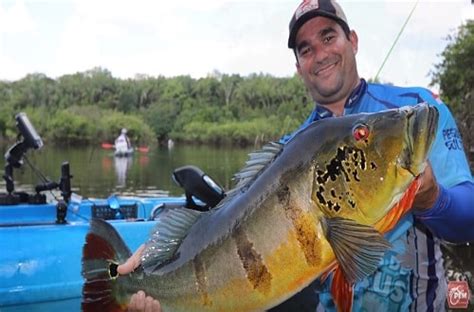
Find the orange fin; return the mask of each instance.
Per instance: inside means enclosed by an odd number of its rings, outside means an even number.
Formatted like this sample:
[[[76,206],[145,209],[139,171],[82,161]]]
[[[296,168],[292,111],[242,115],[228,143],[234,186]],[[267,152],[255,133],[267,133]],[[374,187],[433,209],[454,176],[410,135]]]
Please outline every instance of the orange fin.
[[[319,279],[320,279],[321,283],[324,283],[326,280],[330,275],[338,266],[337,262],[334,262],[334,263],[330,265],[328,269],[324,272],[322,273]]]
[[[337,308],[338,312],[349,312],[352,310],[353,300],[353,285],[351,284],[345,279],[343,271],[338,267],[337,267],[334,274],[331,287],[331,293]]]
[[[399,202],[395,204],[387,215],[374,225],[375,229],[384,234],[394,228],[397,223],[411,208],[416,194],[419,188],[421,183],[418,177],[411,184],[402,197]]]

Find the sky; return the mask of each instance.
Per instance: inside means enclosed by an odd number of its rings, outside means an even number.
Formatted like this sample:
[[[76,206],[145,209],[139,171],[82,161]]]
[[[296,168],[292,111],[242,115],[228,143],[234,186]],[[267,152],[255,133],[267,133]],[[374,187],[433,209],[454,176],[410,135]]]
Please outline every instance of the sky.
[[[287,48],[288,22],[300,1],[274,0],[190,0],[186,1],[136,0],[0,0],[0,80],[15,81],[31,73],[42,73],[52,78],[100,67],[109,70],[115,78],[134,78],[138,74],[152,76],[166,76],[189,75],[195,78],[205,77],[216,72],[246,76],[252,73],[261,73],[281,77],[295,75],[295,61],[292,51]],[[474,19],[474,6],[471,0],[419,0],[408,23],[379,76],[381,80],[404,86],[428,86],[431,80],[429,73],[442,60],[439,56],[448,42],[446,38],[468,19]],[[401,28],[417,0],[338,0],[346,14],[350,28],[355,30],[359,36],[358,67],[360,76],[368,79],[375,76]]]

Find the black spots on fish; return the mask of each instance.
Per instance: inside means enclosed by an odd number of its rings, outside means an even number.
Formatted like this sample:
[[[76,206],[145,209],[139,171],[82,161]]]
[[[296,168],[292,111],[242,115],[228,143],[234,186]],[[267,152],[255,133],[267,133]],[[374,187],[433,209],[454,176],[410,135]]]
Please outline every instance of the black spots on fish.
[[[318,191],[316,191],[316,196],[321,204],[326,205],[326,201],[324,197],[324,195],[323,195],[325,190],[323,186],[320,185]]]
[[[326,176],[326,182],[328,176],[332,181],[336,181],[337,177],[341,175],[341,172],[345,177],[347,182],[349,182],[348,174],[347,173],[344,169],[343,162],[346,158],[346,154],[345,149],[341,148],[338,148],[337,154],[335,158],[333,158],[327,167]]]
[[[245,232],[240,227],[234,230],[232,235],[237,247],[237,252],[244,268],[246,272],[248,281],[250,282],[254,289],[266,295],[270,290],[271,286],[272,276],[265,265],[261,256],[255,249],[252,242],[248,238]]]
[[[370,166],[372,170],[376,170],[377,168],[377,164],[376,166],[375,162],[370,162]]]
[[[322,184],[327,181],[326,180],[325,178],[326,178],[325,172],[321,170],[317,170],[316,173],[316,179],[318,183]]]
[[[321,260],[320,247],[319,241],[317,237],[316,229],[314,221],[309,215],[304,213],[302,209],[294,205],[291,204],[284,207],[286,216],[291,222],[295,231],[297,240],[302,251],[305,257],[305,259],[308,265],[313,266],[317,265]]]
[[[355,181],[360,182],[359,176],[358,175],[358,171],[356,170],[352,172],[353,176]]]
[[[322,170],[320,169],[316,170],[316,180],[319,184],[323,184],[329,181],[336,181],[338,177],[343,176],[346,182],[352,182],[351,175],[356,181],[360,181],[358,174],[358,169],[365,170],[367,165],[365,155],[363,151],[359,149],[350,147],[339,147],[335,157],[329,161],[328,165],[326,165],[326,170]]]
[[[353,183],[360,183],[363,172],[367,170],[369,166],[374,171],[377,167],[373,161],[368,164],[364,151],[355,147],[344,146],[338,148],[335,156],[327,162],[325,166],[318,166],[315,172],[315,185],[313,197],[314,199],[329,210],[336,213],[340,211],[343,207],[355,208],[356,204],[353,200],[349,191],[343,192]]]
[[[330,199],[327,203],[328,208],[334,210],[336,212],[338,212],[339,211],[341,207],[340,206],[337,202],[335,203],[333,203]]]
[[[208,291],[207,278],[205,268],[198,254],[193,260],[193,264],[195,273],[197,290],[201,297],[203,306],[211,306],[212,302],[209,296]]]

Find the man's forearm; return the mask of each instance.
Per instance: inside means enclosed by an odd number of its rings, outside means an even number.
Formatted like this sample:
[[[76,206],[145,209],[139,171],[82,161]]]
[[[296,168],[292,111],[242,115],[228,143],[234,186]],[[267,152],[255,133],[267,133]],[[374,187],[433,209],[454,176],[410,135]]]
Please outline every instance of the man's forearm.
[[[415,216],[420,220],[438,237],[448,241],[458,243],[474,241],[474,183],[470,182],[464,182],[449,188],[440,187],[439,194],[437,201],[431,209],[421,211],[419,210],[414,212]]]

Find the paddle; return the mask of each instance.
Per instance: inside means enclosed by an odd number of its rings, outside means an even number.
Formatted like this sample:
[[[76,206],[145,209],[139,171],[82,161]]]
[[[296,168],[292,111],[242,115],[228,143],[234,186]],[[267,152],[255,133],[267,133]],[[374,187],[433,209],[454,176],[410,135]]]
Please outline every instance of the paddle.
[[[149,147],[136,147],[135,149],[139,151],[144,153],[148,153],[149,151]]]
[[[110,143],[104,142],[102,144],[101,142],[101,147],[105,149],[114,149],[115,147],[115,145]],[[143,146],[145,147],[136,147],[135,150],[139,150],[137,151],[144,153],[148,153],[149,151],[149,147],[145,146],[147,147]]]
[[[114,144],[103,142],[101,145],[102,148],[107,149],[113,149],[115,147]]]

